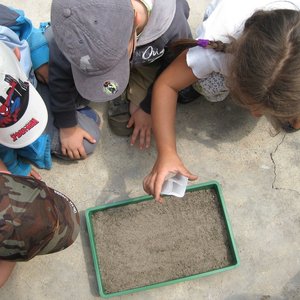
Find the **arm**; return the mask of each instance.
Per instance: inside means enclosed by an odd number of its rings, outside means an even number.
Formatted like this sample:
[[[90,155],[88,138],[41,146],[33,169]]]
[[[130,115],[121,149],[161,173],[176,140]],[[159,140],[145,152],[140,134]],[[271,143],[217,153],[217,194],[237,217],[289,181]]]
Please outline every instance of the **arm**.
[[[87,157],[83,143],[83,139],[85,139],[91,143],[96,143],[96,140],[88,132],[77,126],[76,105],[77,99],[81,97],[76,89],[70,64],[58,48],[54,40],[51,28],[49,28],[46,32],[50,50],[49,71],[49,86],[51,97],[51,107],[54,117],[54,125],[59,129],[61,145],[62,145],[61,151],[63,155],[67,156],[72,159],[79,159]]]
[[[165,48],[165,51],[163,57],[159,58],[161,66],[157,74],[157,78],[161,74],[166,67],[175,59],[178,54],[173,52],[168,49],[168,47],[171,43],[180,39],[192,38],[192,33],[188,21],[190,10],[188,3],[184,0],[176,0],[176,11],[172,22],[170,26],[166,32],[155,42],[159,44],[159,40],[163,43],[159,46]],[[151,85],[145,98],[141,103],[140,106],[143,111],[149,114],[151,113],[151,105],[152,91],[153,85]]]
[[[2,172],[6,173],[6,172],[10,173],[7,168],[5,164],[4,164],[2,160],[0,160],[0,172]]]
[[[33,69],[37,72],[39,72],[38,69],[43,65],[47,64],[49,60],[49,49],[47,41],[44,35],[44,31],[42,26],[39,28],[35,28],[32,24],[31,20],[26,17],[23,10],[13,8],[2,5],[0,7],[0,25],[7,27],[16,33],[20,40],[20,41],[25,40],[27,41],[29,46]],[[46,73],[41,75],[47,76]],[[43,78],[43,81],[47,79],[48,78]],[[48,24],[47,22],[43,24]],[[44,70],[41,71],[44,72]]]
[[[49,85],[51,104],[51,109],[53,113],[55,126],[59,128],[64,128],[73,127],[77,125],[76,111],[76,99],[78,96],[72,74],[71,65],[58,48],[54,40],[51,27],[49,28],[46,33],[49,45],[50,52],[49,65]]]
[[[184,38],[192,38],[190,27],[188,23],[189,11],[189,6],[186,0],[176,0],[176,11],[171,24],[164,34],[156,40],[151,42],[152,43],[137,48],[136,52],[140,52],[139,58],[144,56],[140,53],[147,50],[149,45],[156,50],[156,53],[163,53],[163,56],[158,58],[160,67],[156,75],[156,79],[178,54],[173,53],[173,51],[169,51],[167,46],[174,41]],[[151,110],[151,102],[153,83],[148,89],[145,99],[140,103],[140,107],[131,118],[128,124],[128,127],[135,126],[131,140],[131,144],[134,144],[137,138],[139,137],[140,148],[143,149],[144,147],[148,148],[150,146],[152,125],[150,116]],[[151,59],[155,59],[153,56]]]
[[[152,100],[152,114],[153,128],[158,154],[156,162],[151,172],[144,180],[144,188],[146,192],[154,196],[156,200],[161,201],[160,195],[161,189],[166,176],[171,172],[174,173],[179,173],[187,177],[191,180],[195,180],[197,176],[193,175],[186,169],[178,156],[176,149],[175,122],[178,91],[194,83],[197,79],[190,68],[186,65],[186,55],[187,51],[185,51],[175,59],[173,63],[163,72],[154,85]]]
[[[17,150],[15,149],[9,148],[5,146],[1,145],[0,146],[0,153],[1,167],[5,166],[5,170],[7,170],[13,174],[17,175],[26,176],[30,173],[31,169],[31,168],[30,164],[20,161],[17,154]]]
[[[41,177],[39,173],[32,168],[29,164],[22,162],[18,160],[17,156],[13,157],[14,154],[15,156],[14,149],[11,149],[7,148],[6,155],[4,155],[4,158],[0,153],[0,173],[3,172],[8,173],[12,173],[16,175],[25,176],[30,176],[39,180],[41,180]],[[0,148],[5,146],[0,145]],[[8,160],[5,164],[5,159],[6,161],[8,158]],[[1,149],[0,152],[1,154]]]
[[[0,288],[2,288],[10,276],[16,264],[17,263],[12,261],[2,260],[0,258]]]

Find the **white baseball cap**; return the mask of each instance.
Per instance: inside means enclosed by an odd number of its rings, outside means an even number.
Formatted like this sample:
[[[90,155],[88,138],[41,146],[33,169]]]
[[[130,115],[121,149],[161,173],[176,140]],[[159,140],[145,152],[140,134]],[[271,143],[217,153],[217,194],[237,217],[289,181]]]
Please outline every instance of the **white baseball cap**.
[[[22,148],[34,142],[43,132],[47,124],[48,118],[47,108],[46,107],[43,100],[32,84],[30,83],[19,62],[16,56],[12,50],[2,42],[0,42],[0,144],[12,148]]]

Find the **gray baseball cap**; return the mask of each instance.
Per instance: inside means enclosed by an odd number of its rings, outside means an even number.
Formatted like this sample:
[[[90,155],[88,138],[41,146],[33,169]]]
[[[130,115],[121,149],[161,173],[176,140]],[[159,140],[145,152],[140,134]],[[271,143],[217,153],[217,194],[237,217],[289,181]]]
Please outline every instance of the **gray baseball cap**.
[[[80,94],[86,99],[97,102],[102,102],[111,100],[119,96],[125,89],[128,83],[130,70],[128,52],[128,44],[133,31],[134,21],[134,11],[130,0],[53,0],[51,10],[51,24],[53,31],[55,40],[59,48],[71,64],[74,79],[76,87]]]

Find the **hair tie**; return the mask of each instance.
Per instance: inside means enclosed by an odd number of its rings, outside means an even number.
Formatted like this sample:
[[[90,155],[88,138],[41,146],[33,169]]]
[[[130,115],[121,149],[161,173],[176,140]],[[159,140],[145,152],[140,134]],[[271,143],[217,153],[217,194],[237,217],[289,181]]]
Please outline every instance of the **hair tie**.
[[[209,45],[210,41],[205,39],[198,39],[197,41],[197,45],[201,47],[205,48]]]

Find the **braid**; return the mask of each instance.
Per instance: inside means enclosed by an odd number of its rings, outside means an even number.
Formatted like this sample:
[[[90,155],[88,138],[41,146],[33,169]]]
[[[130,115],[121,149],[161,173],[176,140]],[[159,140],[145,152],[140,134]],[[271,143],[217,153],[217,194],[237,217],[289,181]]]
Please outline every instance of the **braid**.
[[[181,53],[183,50],[197,46],[208,49],[213,49],[218,52],[228,52],[230,44],[224,43],[220,41],[213,41],[202,39],[194,40],[196,39],[181,39],[177,41],[170,44],[169,48],[174,52],[177,54]]]
[[[196,41],[198,46],[205,48],[208,48],[213,49],[217,52],[223,52],[225,53],[228,49],[228,44],[221,41],[213,41],[201,39],[199,39]]]

